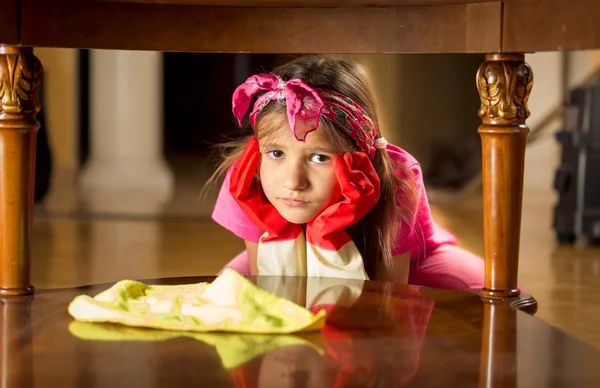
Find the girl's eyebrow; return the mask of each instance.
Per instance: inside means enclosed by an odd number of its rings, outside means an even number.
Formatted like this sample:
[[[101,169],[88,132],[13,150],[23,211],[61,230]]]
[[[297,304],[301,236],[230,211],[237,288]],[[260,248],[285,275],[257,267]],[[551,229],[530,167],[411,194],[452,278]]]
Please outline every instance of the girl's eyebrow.
[[[284,147],[276,143],[264,143],[260,145],[264,148],[271,149],[279,149],[284,148]]]
[[[315,153],[325,153],[334,154],[339,153],[339,151],[333,148],[317,147],[313,148],[310,148],[306,149],[310,152]]]

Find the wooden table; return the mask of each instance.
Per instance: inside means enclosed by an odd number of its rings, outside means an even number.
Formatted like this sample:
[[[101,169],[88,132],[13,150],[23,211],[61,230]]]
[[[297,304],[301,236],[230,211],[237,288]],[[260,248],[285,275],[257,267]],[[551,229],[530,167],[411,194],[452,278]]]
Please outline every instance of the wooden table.
[[[513,298],[518,296],[517,277],[525,142],[528,131],[525,121],[528,116],[527,101],[533,82],[533,72],[524,61],[524,52],[600,48],[600,30],[596,26],[600,11],[600,1],[593,0],[298,0],[0,0],[0,126],[0,295],[20,295],[34,292],[29,278],[33,189],[33,176],[37,99],[42,69],[31,48],[38,46],[85,48],[211,52],[330,53],[488,53],[477,75],[475,84],[480,92],[482,124],[479,128],[483,144],[484,225],[486,276],[483,295],[489,298]]]
[[[94,295],[110,286],[104,285],[49,291],[38,291],[35,296],[0,299],[0,385],[4,387],[149,387],[168,386],[309,387],[352,386],[386,387],[415,386],[438,387],[600,387],[600,353],[527,314],[515,309],[507,302],[483,303],[477,294],[369,281],[361,285],[352,304],[336,305],[329,314],[326,328],[321,332],[302,335],[278,336],[256,336],[236,334],[193,334],[146,330],[106,324],[89,324],[76,322],[67,314],[67,305],[78,294]],[[307,302],[307,296],[319,286],[312,278],[250,278],[258,285],[303,305]],[[181,284],[213,281],[211,277],[148,280],[153,284]],[[357,284],[338,278],[327,285],[356,291]]]

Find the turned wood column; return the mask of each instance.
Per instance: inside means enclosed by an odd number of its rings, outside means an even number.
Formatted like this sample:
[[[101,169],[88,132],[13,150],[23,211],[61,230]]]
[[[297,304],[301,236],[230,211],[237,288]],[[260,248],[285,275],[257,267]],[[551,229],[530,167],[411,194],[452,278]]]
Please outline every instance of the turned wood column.
[[[39,109],[37,94],[41,81],[42,67],[38,59],[34,56],[32,48],[0,46],[0,296],[32,294],[34,289],[30,284],[30,238],[32,222],[36,133],[40,125],[35,117]]]
[[[523,54],[489,54],[477,73],[477,86],[481,101],[481,108],[479,112],[482,122],[479,131],[482,141],[482,163],[485,259],[485,286],[481,293],[484,297],[516,297],[521,293],[517,286],[518,263],[522,202],[525,145],[529,128],[524,124],[529,114],[527,104],[533,83],[533,74],[531,68],[525,63]]]

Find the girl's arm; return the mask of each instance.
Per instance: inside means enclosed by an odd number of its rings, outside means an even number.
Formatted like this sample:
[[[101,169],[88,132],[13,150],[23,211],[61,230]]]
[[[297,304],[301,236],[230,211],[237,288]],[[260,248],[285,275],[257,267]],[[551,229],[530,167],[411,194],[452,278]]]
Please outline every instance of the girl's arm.
[[[375,280],[382,281],[386,281],[390,282],[397,283],[407,284],[408,282],[410,263],[410,251],[392,257],[393,266],[388,263],[384,263],[377,275]]]
[[[257,262],[257,251],[258,243],[246,240],[244,240],[248,256],[248,260],[250,268],[251,275],[258,275]]]

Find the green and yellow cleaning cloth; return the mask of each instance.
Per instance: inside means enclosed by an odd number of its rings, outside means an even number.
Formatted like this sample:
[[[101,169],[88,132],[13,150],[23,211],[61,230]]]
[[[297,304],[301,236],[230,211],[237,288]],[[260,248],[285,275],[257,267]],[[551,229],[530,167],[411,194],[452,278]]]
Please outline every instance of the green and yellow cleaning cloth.
[[[70,304],[68,310],[72,317],[81,322],[92,322],[115,323],[128,326],[188,332],[232,332],[254,334],[285,334],[309,332],[319,330],[324,326],[326,313],[322,310],[315,314],[305,308],[256,286],[240,274],[230,269],[225,269],[222,274],[211,283],[166,286],[160,285],[150,285],[130,280],[123,280],[93,297],[82,295],[76,297]]]

